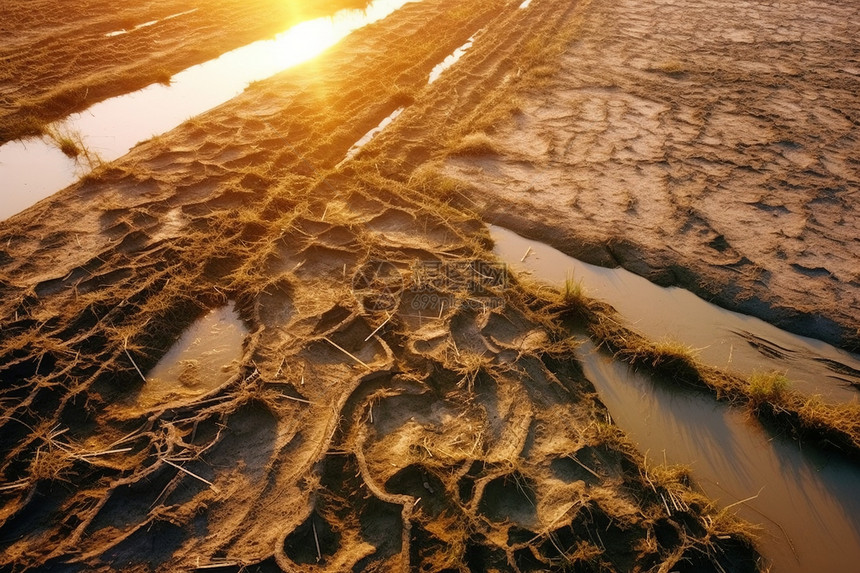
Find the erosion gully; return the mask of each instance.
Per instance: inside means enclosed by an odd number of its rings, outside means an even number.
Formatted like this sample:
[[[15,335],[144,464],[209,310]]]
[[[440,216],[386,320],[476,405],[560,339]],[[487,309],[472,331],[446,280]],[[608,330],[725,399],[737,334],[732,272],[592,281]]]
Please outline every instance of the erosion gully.
[[[824,453],[772,434],[744,411],[715,401],[712,396],[634,371],[588,341],[578,351],[586,376],[591,380],[616,423],[625,430],[651,462],[690,465],[694,478],[705,494],[764,530],[758,546],[775,573],[819,571],[852,571],[860,559],[860,468],[836,454]],[[799,390],[824,394],[830,400],[856,400],[856,390],[847,386],[844,372],[860,367],[858,357],[815,340],[790,334],[754,318],[723,310],[682,289],[659,287],[623,269],[607,269],[583,263],[544,244],[524,238],[502,227],[490,226],[496,254],[516,270],[530,272],[536,279],[558,285],[569,277],[580,280],[588,295],[611,303],[625,319],[651,338],[669,337],[700,348],[703,361],[742,373],[775,369],[786,372]]]

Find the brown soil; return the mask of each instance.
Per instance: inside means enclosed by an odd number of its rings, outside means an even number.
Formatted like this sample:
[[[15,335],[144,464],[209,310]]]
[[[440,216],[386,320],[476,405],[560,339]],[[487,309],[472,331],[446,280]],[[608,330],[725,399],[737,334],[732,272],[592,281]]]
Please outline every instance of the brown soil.
[[[860,347],[860,281],[858,215],[860,88],[860,9],[856,4],[817,0],[772,3],[696,0],[673,2],[594,0],[587,2],[573,41],[540,81],[518,101],[518,113],[475,134],[446,162],[445,173],[471,186],[471,205],[491,220],[593,263],[622,266],[661,284],[678,284],[726,307],[758,316],[787,329],[856,350]]]
[[[229,50],[275,34],[302,20],[329,14],[341,8],[363,8],[367,0],[315,0],[311,2],[291,0],[209,0],[203,4],[190,0],[165,0],[143,3],[120,3],[103,0],[73,0],[61,4],[46,0],[6,0],[0,6],[0,143],[23,136],[40,133],[45,124],[86,108],[96,102],[159,82],[168,82],[172,75],[190,66],[212,59]],[[135,27],[159,19],[155,26]],[[127,29],[125,34],[113,36],[105,35]]]
[[[259,84],[225,105],[134,149],[129,155],[0,225],[0,397],[6,413],[0,420],[0,567],[50,570],[469,571],[560,569],[614,571],[753,571],[758,562],[741,525],[694,492],[683,471],[647,465],[611,421],[573,358],[570,335],[537,309],[540,303],[493,263],[481,221],[444,203],[458,192],[434,167],[446,149],[442,131],[475,122],[494,85],[518,71],[529,81],[528,69],[553,53],[526,45],[532,36],[564,43],[580,14],[565,3],[538,2],[525,18],[517,3],[425,0],[355,34],[317,61]],[[185,402],[140,405],[146,373],[196,317],[233,299],[249,332],[239,373],[223,385]],[[427,88],[429,70],[481,27],[492,50]],[[335,169],[353,142],[394,109],[414,100],[414,104],[355,160]],[[426,126],[443,109],[449,122]]]

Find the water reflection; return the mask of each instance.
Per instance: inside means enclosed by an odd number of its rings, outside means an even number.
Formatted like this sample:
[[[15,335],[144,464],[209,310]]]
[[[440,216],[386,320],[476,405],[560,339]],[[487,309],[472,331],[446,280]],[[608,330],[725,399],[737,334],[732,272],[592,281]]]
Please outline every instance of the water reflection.
[[[436,65],[431,71],[428,78],[428,84],[431,84],[437,80],[445,70],[449,69],[452,66],[472,47],[474,40],[474,35],[468,39],[468,41],[458,48],[451,54],[444,59],[441,63]]]
[[[405,107],[399,107],[388,116],[381,121],[377,127],[375,127],[368,132],[354,144],[350,148],[342,161],[337,165],[339,166],[350,159],[352,159],[361,149],[365,145],[371,141],[374,137],[380,133],[389,125],[404,111]]]
[[[149,27],[159,23],[160,22],[171,20],[182,16],[196,12],[199,8],[195,8],[186,11],[169,15],[159,20],[158,19],[149,21],[136,25],[129,29],[122,29],[106,33],[104,37],[114,37],[127,34],[143,28]]]
[[[242,355],[242,344],[248,332],[232,305],[211,311],[191,325],[146,376],[146,381],[138,397],[138,405],[144,408],[180,404],[194,399],[228,382],[239,370],[239,361]]]
[[[55,131],[77,134],[86,147],[108,162],[123,155],[137,143],[174,128],[186,120],[231,99],[243,91],[249,83],[263,79],[315,57],[357,29],[383,19],[407,3],[421,0],[375,0],[364,10],[342,10],[329,17],[303,22],[269,40],[260,41],[226,53],[214,60],[190,68],[172,77],[170,85],[154,84],[142,90],[99,103],[54,125]],[[54,144],[45,139],[31,138],[24,141],[11,142],[0,147],[0,181],[3,200],[0,204],[0,219],[4,219],[72,183],[89,169],[59,153]]]
[[[587,294],[610,303],[628,323],[651,339],[673,338],[698,349],[700,358],[711,365],[745,374],[758,370],[778,370],[786,373],[794,388],[809,393],[818,393],[834,401],[857,400],[857,391],[844,381],[860,381],[849,373],[851,369],[860,371],[860,357],[817,340],[788,333],[762,320],[720,308],[681,288],[662,288],[622,268],[610,269],[584,263],[544,244],[526,239],[504,228],[490,226],[496,253],[515,268],[532,272],[537,278],[558,285],[571,275],[575,281],[581,280]],[[838,373],[829,367],[840,365],[849,368]]]
[[[762,526],[766,532],[759,544],[761,552],[773,563],[775,572],[848,571],[850,565],[860,562],[860,499],[856,494],[860,489],[860,469],[837,456],[829,456],[810,449],[799,449],[795,443],[769,434],[749,415],[716,402],[707,394],[679,389],[671,382],[661,383],[636,372],[586,343],[581,349],[580,356],[586,376],[592,381],[615,421],[653,461],[685,464],[692,468],[694,478],[707,495],[724,507],[752,498],[736,506],[741,517]]]

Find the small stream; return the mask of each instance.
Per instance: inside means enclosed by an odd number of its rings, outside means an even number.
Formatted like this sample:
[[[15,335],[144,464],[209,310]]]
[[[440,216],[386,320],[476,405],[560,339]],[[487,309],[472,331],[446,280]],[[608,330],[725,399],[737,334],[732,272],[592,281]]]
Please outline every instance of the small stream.
[[[249,83],[267,78],[318,55],[354,31],[386,17],[407,3],[421,0],[375,0],[364,10],[342,10],[329,17],[302,22],[269,40],[259,41],[226,53],[216,59],[189,68],[173,76],[169,85],[153,84],[141,90],[98,103],[51,126],[54,131],[76,138],[102,161],[111,161],[125,154],[137,143],[170,130],[190,118],[225,102],[242,92]],[[5,219],[69,185],[92,169],[88,162],[75,160],[64,155],[48,137],[13,141],[0,146],[0,220]]]
[[[569,277],[581,282],[587,295],[605,301],[614,307],[630,325],[652,340],[672,338],[697,349],[699,358],[705,363],[744,375],[757,371],[779,371],[786,374],[793,388],[808,394],[818,394],[829,401],[855,401],[860,395],[853,385],[860,384],[860,357],[818,340],[789,333],[759,319],[720,308],[683,289],[675,287],[663,288],[622,268],[610,269],[582,262],[544,244],[526,239],[504,228],[490,226],[496,253],[514,269],[528,271],[544,281],[558,285]]]
[[[722,507],[753,498],[734,507],[739,516],[762,527],[764,532],[758,543],[759,551],[772,563],[774,573],[851,572],[860,561],[860,468],[838,456],[828,456],[811,448],[801,449],[787,438],[774,437],[746,412],[717,402],[709,394],[681,389],[671,382],[663,383],[641,373],[633,372],[627,365],[598,350],[589,341],[580,350],[579,355],[586,376],[594,385],[614,420],[652,461],[682,464],[690,466],[696,484]]]
[[[713,399],[709,394],[683,388],[634,371],[587,341],[578,352],[585,374],[594,385],[614,420],[652,461],[689,465],[698,486],[722,507],[732,506],[742,518],[760,525],[764,532],[757,546],[772,564],[774,573],[855,572],[860,556],[860,468],[837,455],[826,454],[771,434],[743,409],[734,409]],[[546,245],[525,239],[501,227],[490,227],[497,255],[514,269],[529,271],[538,279],[558,286],[572,271],[591,295],[607,301],[647,336],[670,336],[688,343],[717,349],[701,354],[705,360],[740,371],[780,369],[795,375],[800,372],[822,374],[820,357],[857,368],[857,357],[814,340],[792,335],[755,319],[720,309],[683,290],[659,287],[622,269],[606,269],[582,263]],[[823,391],[832,399],[856,399],[855,391],[828,380],[812,379],[809,383],[796,385],[808,391]],[[757,343],[779,344],[785,358],[764,354],[741,332],[754,334]]]

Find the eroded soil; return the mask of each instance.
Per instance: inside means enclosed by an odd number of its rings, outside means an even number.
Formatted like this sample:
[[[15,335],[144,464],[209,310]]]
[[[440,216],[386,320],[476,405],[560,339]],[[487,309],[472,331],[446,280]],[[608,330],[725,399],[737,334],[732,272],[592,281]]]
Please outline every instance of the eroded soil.
[[[683,472],[647,464],[611,421],[573,357],[574,339],[548,315],[543,301],[499,270],[481,221],[446,204],[457,192],[434,167],[445,154],[448,130],[473,130],[479,107],[504,78],[524,74],[550,54],[526,45],[532,35],[567,40],[558,30],[573,30],[581,14],[565,3],[537,2],[526,19],[516,3],[425,0],[355,34],[319,60],[255,86],[237,99],[147,143],[71,187],[0,224],[0,395],[5,413],[0,420],[0,539],[2,567],[51,570],[394,571],[546,570],[564,565],[609,570],[753,571],[758,559],[736,521],[694,492]],[[148,372],[195,319],[233,300],[247,331],[238,373],[218,387],[185,394],[182,402],[142,400]],[[493,49],[427,87],[429,70],[479,29]],[[354,141],[402,105],[406,111],[351,161],[336,169]],[[424,127],[432,108],[450,120]]]
[[[488,219],[547,242],[579,258],[605,265],[619,264],[658,283],[680,285],[729,308],[755,315],[790,330],[856,350],[860,345],[860,294],[858,216],[858,122],[860,118],[860,52],[855,38],[860,34],[860,9],[856,4],[814,0],[796,2],[591,0],[574,40],[540,83],[519,101],[519,112],[511,120],[487,126],[490,143],[469,146],[447,162],[445,172],[473,186],[468,198]]]

